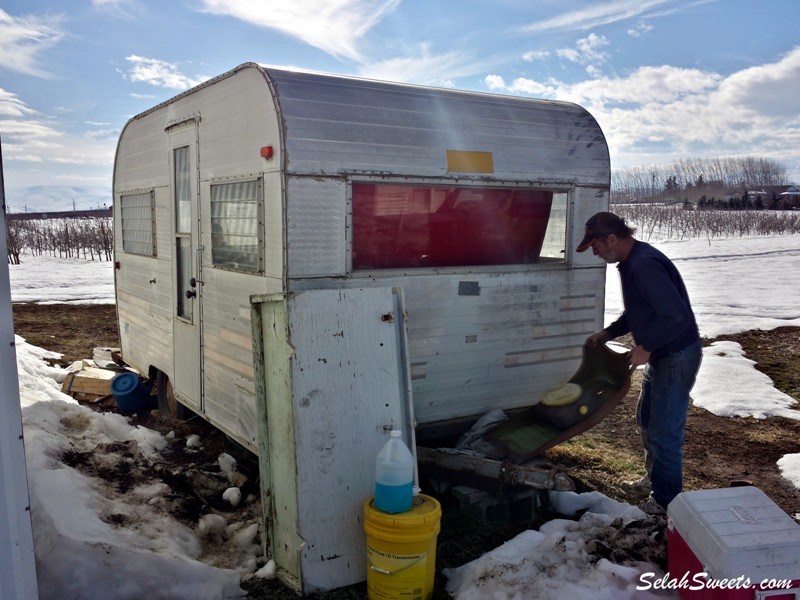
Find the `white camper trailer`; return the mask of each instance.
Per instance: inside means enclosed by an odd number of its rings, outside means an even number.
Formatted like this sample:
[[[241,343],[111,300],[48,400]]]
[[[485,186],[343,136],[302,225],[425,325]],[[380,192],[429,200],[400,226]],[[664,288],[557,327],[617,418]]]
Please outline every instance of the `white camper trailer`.
[[[286,581],[302,592],[338,587],[365,578],[360,508],[371,491],[374,459],[390,428],[402,427],[412,448],[414,435],[454,422],[469,423],[492,408],[513,409],[530,405],[541,391],[568,378],[580,361],[583,340],[603,325],[605,266],[590,254],[573,252],[589,216],[608,207],[610,176],[608,149],[600,127],[588,112],[574,104],[399,84],[267,68],[248,62],[130,119],[120,136],[114,170],[116,284],[122,353],[127,362],[157,381],[161,405],[173,411],[187,406],[260,457],[268,543]]]

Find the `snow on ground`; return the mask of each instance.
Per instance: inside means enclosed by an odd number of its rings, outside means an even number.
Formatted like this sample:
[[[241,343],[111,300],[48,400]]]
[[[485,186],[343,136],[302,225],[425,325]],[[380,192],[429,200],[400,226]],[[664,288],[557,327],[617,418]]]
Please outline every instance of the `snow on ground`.
[[[91,477],[65,464],[65,454],[91,453],[94,460],[113,465],[118,462],[119,446],[114,442],[135,442],[136,450],[152,460],[168,445],[166,439],[155,431],[130,425],[125,417],[115,413],[99,413],[79,404],[59,390],[66,370],[48,366],[44,359],[60,356],[28,344],[16,335],[16,346],[38,584],[41,598],[106,598],[120,599],[157,598],[195,598],[213,600],[244,596],[239,584],[240,575],[236,570],[214,568],[200,561],[201,545],[197,533],[159,510],[171,490],[165,486],[142,486],[126,494],[121,494],[112,481]]]
[[[800,411],[794,399],[773,387],[771,379],[756,369],[754,361],[746,358],[745,353],[740,344],[728,341],[717,341],[704,349],[702,366],[691,394],[694,405],[705,409],[719,416],[753,417],[761,420],[774,415],[796,420],[800,420]]]
[[[9,265],[9,276],[13,302],[66,303],[95,304],[111,304],[115,303],[113,261],[88,261],[77,259],[62,259],[46,255],[33,257],[28,255],[21,255],[22,265]]]
[[[800,307],[792,290],[800,290],[800,271],[794,267],[800,262],[800,235],[714,239],[709,243],[706,239],[652,241],[651,243],[672,259],[685,281],[702,336],[711,337],[753,329],[771,329],[781,326],[800,326]],[[607,273],[606,300],[606,319],[609,324],[622,309],[620,286],[616,265],[609,265]]]
[[[43,363],[48,353],[20,341],[17,354],[40,591],[49,598],[56,589],[64,596],[118,598],[223,598],[240,596],[239,575],[251,576],[262,563],[257,561],[252,538],[239,545],[240,567],[221,570],[203,562],[198,543],[203,527],[192,530],[157,511],[164,489],[146,486],[123,498],[103,485],[103,480],[88,477],[62,463],[58,458],[70,443],[89,448],[105,448],[109,441],[135,441],[139,451],[155,460],[166,442],[159,434],[131,426],[122,416],[92,412],[59,392],[58,380],[64,373]],[[459,600],[483,599],[565,598],[594,600],[663,597],[643,588],[659,574],[651,563],[620,565],[592,558],[593,540],[619,528],[619,523],[643,517],[638,508],[616,502],[596,493],[585,494],[561,493],[554,499],[566,517],[586,508],[580,519],[556,519],[537,531],[528,531],[476,560],[448,572],[448,590]],[[782,325],[800,326],[795,290],[800,289],[800,271],[794,268],[800,253],[800,236],[773,236],[706,241],[658,242],[654,244],[674,259],[686,282],[703,335],[711,337],[754,328],[770,329]],[[737,344],[722,341],[706,349],[693,397],[695,403],[720,416],[800,417],[795,401],[774,389],[771,380],[756,370]],[[114,302],[112,264],[25,257],[23,265],[10,267],[13,302]],[[609,323],[622,309],[615,266],[608,269],[606,319]],[[785,477],[800,488],[800,455],[787,455],[777,463]],[[125,516],[135,527],[110,526],[109,514]],[[229,524],[240,531],[255,535],[252,526]],[[267,564],[260,573],[273,574],[272,565]]]

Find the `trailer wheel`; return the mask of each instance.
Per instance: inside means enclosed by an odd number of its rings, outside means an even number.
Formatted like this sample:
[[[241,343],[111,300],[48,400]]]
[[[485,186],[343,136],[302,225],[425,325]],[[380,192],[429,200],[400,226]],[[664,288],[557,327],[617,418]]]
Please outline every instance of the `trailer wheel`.
[[[173,421],[185,420],[187,416],[187,409],[175,399],[173,387],[169,378],[165,373],[158,371],[156,377],[156,391],[159,410],[162,416],[172,422]]]

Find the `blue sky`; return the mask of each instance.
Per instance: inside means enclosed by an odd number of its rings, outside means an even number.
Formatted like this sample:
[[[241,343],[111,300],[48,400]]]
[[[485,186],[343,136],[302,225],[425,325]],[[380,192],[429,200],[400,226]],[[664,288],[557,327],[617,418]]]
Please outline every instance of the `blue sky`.
[[[793,181],[800,184],[800,0],[326,0],[0,0],[0,131],[5,169],[6,199],[11,211],[62,210],[110,205],[113,160],[118,133],[130,117],[244,61],[470,90],[573,101],[587,108],[598,120],[609,142],[613,169],[664,164],[686,158],[753,156],[771,158],[785,164]]]

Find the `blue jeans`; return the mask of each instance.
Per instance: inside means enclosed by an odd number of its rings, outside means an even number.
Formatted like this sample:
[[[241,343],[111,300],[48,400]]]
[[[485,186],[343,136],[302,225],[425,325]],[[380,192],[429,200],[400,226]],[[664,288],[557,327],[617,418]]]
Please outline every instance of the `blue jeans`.
[[[689,395],[699,369],[702,357],[702,344],[698,341],[681,350],[651,361],[644,367],[644,377],[637,407],[637,418],[645,451],[645,465],[650,477],[653,498],[663,507],[667,507],[674,497],[682,491],[682,468],[685,423],[688,411]]]

